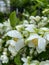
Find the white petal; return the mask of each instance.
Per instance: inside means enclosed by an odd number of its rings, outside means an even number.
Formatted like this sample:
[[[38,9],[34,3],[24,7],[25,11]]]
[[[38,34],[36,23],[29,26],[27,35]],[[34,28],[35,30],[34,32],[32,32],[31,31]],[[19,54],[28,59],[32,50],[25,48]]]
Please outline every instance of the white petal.
[[[24,29],[28,31],[30,32],[34,32],[34,28],[37,26],[30,24],[31,25],[27,26],[28,27]]]
[[[4,26],[12,26],[10,24],[10,20],[8,18],[8,21],[3,22]]]
[[[43,61],[39,64],[41,65],[45,65],[45,62]]]
[[[28,19],[33,20],[36,18],[34,16],[29,16],[31,17]]]
[[[17,53],[16,49],[14,48],[16,47],[10,46],[9,45],[8,49],[12,55],[13,56],[15,56]]]
[[[5,55],[1,55],[2,64],[3,63],[8,63],[8,57]]]
[[[27,40],[30,41],[36,38],[39,38],[38,34],[31,34]]]
[[[24,63],[23,65],[28,65],[28,63]]]
[[[40,16],[36,16],[35,19],[36,21],[40,21],[41,17],[40,19]]]
[[[9,40],[6,42],[6,46],[10,44],[10,45],[15,46],[16,44],[17,43],[13,40]]]
[[[49,29],[45,27],[41,28],[40,29],[44,31],[48,31]]]
[[[16,38],[22,38],[22,37],[21,33],[16,30],[12,30],[8,32],[7,31],[7,36],[13,37]]]
[[[32,42],[28,42],[28,46],[31,47],[35,48],[35,46]]]
[[[30,65],[39,65],[39,61],[35,60],[33,60]]]
[[[17,25],[16,28],[19,32],[20,31],[25,27],[22,25]]]
[[[48,42],[49,40],[49,33],[45,33],[44,37]]]
[[[40,52],[45,51],[46,45],[46,40],[43,38],[39,38],[38,41],[38,45],[37,49],[38,53],[42,53]]]
[[[24,19],[23,24],[28,24],[28,22],[29,21],[25,20]]]
[[[22,58],[21,60],[26,63],[27,63],[27,58]]]
[[[8,48],[8,50],[13,54],[11,55],[15,56],[19,50],[25,46],[24,43],[24,41],[25,40],[21,39],[16,42],[13,40],[9,40],[7,44],[10,44]]]
[[[16,50],[18,51],[26,45],[24,45],[24,41],[25,40],[21,39],[17,42],[16,43]]]
[[[4,27],[3,26],[2,22],[1,24],[0,22],[0,28]]]

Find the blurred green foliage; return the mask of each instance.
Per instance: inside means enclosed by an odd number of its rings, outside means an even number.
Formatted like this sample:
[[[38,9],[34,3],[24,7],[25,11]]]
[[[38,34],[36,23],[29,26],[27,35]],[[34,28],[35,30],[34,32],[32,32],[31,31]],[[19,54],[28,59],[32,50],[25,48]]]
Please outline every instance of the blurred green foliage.
[[[30,15],[37,16],[35,15],[44,16],[48,16],[49,18],[49,0],[10,0],[10,7],[11,5],[10,9],[11,7],[11,12],[10,13],[18,8],[18,15],[17,15],[20,19],[23,18],[22,14],[23,12]],[[5,13],[7,14],[0,13],[0,22],[3,22],[5,18],[6,20],[9,16],[9,14]],[[6,4],[7,4],[5,0],[4,0]]]
[[[3,22],[8,19],[10,14],[0,12],[0,22]]]
[[[13,8],[17,8],[22,9],[20,8],[26,9],[24,10],[30,14],[30,15],[44,15],[45,13],[44,14],[41,12],[45,9],[48,9],[49,7],[49,0],[10,0],[11,2],[11,6],[13,6]]]
[[[16,25],[19,24],[20,21],[19,18],[16,17],[16,12],[15,11],[11,13],[9,19],[10,19],[10,23],[13,29],[14,28],[15,28]]]
[[[4,20],[4,14],[0,12],[0,22],[3,22]]]

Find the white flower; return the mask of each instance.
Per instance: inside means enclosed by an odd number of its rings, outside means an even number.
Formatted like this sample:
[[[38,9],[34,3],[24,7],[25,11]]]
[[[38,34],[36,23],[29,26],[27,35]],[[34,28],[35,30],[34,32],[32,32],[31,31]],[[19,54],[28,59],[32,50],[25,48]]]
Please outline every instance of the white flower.
[[[24,40],[22,39],[18,40],[17,42],[13,40],[8,40],[7,42],[7,46],[9,44],[8,50],[10,51],[13,56],[15,56],[20,49],[24,47]]]
[[[39,38],[38,34],[30,34],[29,38],[26,40],[30,41],[35,38]]]
[[[36,34],[29,34],[31,35],[27,38],[26,43],[28,42],[28,46],[30,47],[34,47],[38,45],[38,40],[39,36]]]
[[[28,19],[33,20],[36,18],[34,16],[29,16],[31,17]]]
[[[32,61],[30,65],[39,65],[39,61],[35,60],[33,61]]]
[[[9,18],[7,21],[3,22],[3,25],[7,27],[9,27],[7,26],[11,27]]]
[[[49,9],[47,8],[43,10],[42,13],[45,14],[46,12],[49,13]]]
[[[18,31],[22,31],[24,28],[24,26],[22,25],[17,25],[16,28]]]
[[[45,51],[46,45],[46,40],[45,39],[41,37],[36,34],[34,34],[30,35],[30,36],[27,40],[29,47],[34,47],[35,46],[38,53],[42,53],[40,52]]]
[[[45,65],[49,65],[49,60],[46,60]]]
[[[5,55],[1,55],[1,59],[2,63],[8,63],[8,57]]]
[[[29,17],[29,14],[24,13],[22,14],[26,17]],[[24,11],[25,11],[25,10],[24,9]]]
[[[30,61],[30,57],[24,58],[24,56],[21,60],[25,63],[22,65],[39,65],[39,61],[35,60]]]
[[[0,22],[0,28],[4,27],[3,26],[2,22],[1,24]]]
[[[8,32],[7,33],[6,35],[14,38],[18,38],[21,39],[22,37],[21,33],[16,30],[12,30]]]
[[[16,56],[17,52],[15,47],[10,45],[8,48],[8,49],[10,52],[12,56]]]
[[[38,24],[38,26],[42,26],[41,27],[46,25],[47,23],[47,18],[45,16]]]
[[[36,24],[35,20],[30,20],[30,24]]]
[[[45,27],[43,27],[39,29],[42,30],[46,32],[49,31],[49,29]]]
[[[43,21],[47,21],[47,17],[42,16]]]
[[[48,23],[47,18],[48,17],[42,17],[42,20],[38,23],[38,27],[42,27],[46,25]]]
[[[24,57],[20,59],[22,60],[22,61],[26,63],[28,62],[27,58]]]
[[[3,55],[7,55],[7,52],[3,52]]]
[[[49,60],[45,60],[47,61],[40,61],[42,62],[38,65],[49,65]]]
[[[43,38],[39,38],[38,40],[38,44],[37,48],[36,48],[38,53],[42,53],[40,52],[45,51],[46,47],[46,40]]]
[[[36,16],[35,19],[37,22],[40,21],[41,17],[40,19],[40,16]]]
[[[34,32],[34,28],[36,28],[36,25],[32,24],[29,25],[24,29],[30,32]]]
[[[44,31],[40,29],[39,29],[38,33],[41,34],[42,37],[44,35]]]
[[[45,33],[44,37],[48,42],[49,40],[49,33]]]
[[[26,58],[24,57],[20,59],[25,63],[22,65],[30,65],[30,58],[29,56]]]
[[[28,24],[28,22],[29,21],[25,20],[24,19],[23,24]]]
[[[3,53],[3,55],[7,55],[7,48],[4,48],[2,55]]]
[[[38,27],[42,27],[46,25],[48,23],[46,22],[42,21],[38,23]]]
[[[4,30],[6,32],[12,29],[10,24],[10,20],[8,18],[8,21],[3,22]]]
[[[44,32],[49,32],[49,29],[45,27],[42,27],[40,28],[38,33],[44,35],[46,33]]]
[[[26,37],[30,36],[29,35],[29,32],[27,31],[23,31],[23,35]]]
[[[21,60],[25,63],[22,65],[28,65],[28,61],[27,58],[23,58],[25,57],[21,58]]]
[[[45,65],[45,62],[43,61],[38,65]]]
[[[30,16],[29,20],[30,18],[30,24],[36,24],[35,19],[35,17],[34,16]]]

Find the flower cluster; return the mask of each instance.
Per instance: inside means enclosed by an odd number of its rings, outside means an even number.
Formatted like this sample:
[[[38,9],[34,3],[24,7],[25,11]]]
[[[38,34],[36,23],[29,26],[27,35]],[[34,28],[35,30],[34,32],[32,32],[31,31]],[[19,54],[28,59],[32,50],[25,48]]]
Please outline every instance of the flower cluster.
[[[43,53],[41,52],[46,52],[46,48],[48,47],[49,48],[48,46],[49,42],[49,27],[48,29],[49,19],[47,17],[43,17],[42,15],[42,17],[38,16],[34,17],[35,16],[30,16],[28,20],[23,20],[23,23],[15,26],[13,30],[13,26],[12,28],[9,18],[8,21],[6,21],[2,23],[0,23],[0,60],[2,64],[3,64],[7,63],[5,64],[9,63],[10,59],[11,61],[14,60],[17,55],[19,54],[22,56],[20,58],[23,63],[21,64],[24,65],[49,65],[49,58],[47,59],[45,60],[47,61],[42,61],[41,59],[41,62],[37,59],[33,57],[37,57],[37,55]]]
[[[32,60],[30,63],[30,57],[26,57],[28,58],[22,58],[22,59],[24,63],[23,65],[49,65],[49,60],[39,62],[38,60]]]

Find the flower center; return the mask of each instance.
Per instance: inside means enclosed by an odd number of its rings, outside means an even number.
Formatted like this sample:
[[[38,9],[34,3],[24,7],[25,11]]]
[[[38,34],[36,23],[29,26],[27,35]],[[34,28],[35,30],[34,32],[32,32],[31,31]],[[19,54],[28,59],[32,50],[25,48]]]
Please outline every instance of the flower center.
[[[18,40],[18,38],[14,38],[13,40],[17,42]]]
[[[36,46],[38,46],[38,39],[36,38],[32,40],[33,44]]]

